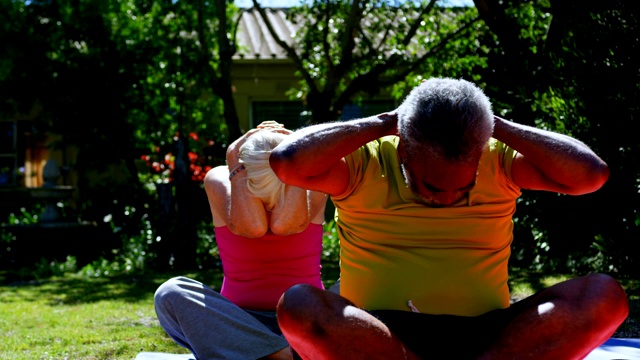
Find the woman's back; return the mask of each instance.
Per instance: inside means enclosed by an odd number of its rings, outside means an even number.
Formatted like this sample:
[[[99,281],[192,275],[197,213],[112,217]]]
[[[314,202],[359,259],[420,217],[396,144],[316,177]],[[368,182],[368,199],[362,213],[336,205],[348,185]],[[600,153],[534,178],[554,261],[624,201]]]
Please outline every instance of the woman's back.
[[[205,179],[205,185],[211,208],[217,243],[222,262],[224,277],[221,293],[239,306],[254,309],[274,309],[281,294],[289,287],[298,283],[307,283],[322,289],[320,258],[321,258],[324,211],[327,199],[327,195],[282,184],[269,167],[268,159],[270,151],[290,132],[283,128],[259,129],[250,131],[229,147],[227,154],[228,166],[220,166],[210,170]]]
[[[257,310],[270,310],[274,309],[282,293],[294,284],[305,283],[320,288],[324,288],[321,278],[321,267],[320,260],[322,248],[322,239],[323,229],[321,224],[310,224],[304,231],[286,236],[281,236],[269,233],[260,238],[249,238],[232,234],[227,227],[216,227],[216,240],[223,265],[224,277],[221,290],[221,294],[242,308]]]

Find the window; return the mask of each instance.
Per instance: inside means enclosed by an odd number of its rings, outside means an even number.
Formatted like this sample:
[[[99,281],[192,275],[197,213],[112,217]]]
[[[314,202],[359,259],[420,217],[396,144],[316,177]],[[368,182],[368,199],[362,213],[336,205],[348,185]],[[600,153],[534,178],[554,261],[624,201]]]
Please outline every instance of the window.
[[[273,120],[282,124],[288,129],[294,130],[306,125],[307,117],[305,116],[306,112],[306,109],[301,102],[291,101],[264,101],[262,102],[253,102],[251,112],[252,126],[258,126],[262,121]]]
[[[255,127],[263,121],[270,120],[274,120],[282,124],[289,129],[294,130],[308,125],[310,114],[307,113],[308,110],[303,106],[302,102],[288,101],[266,101],[262,102],[253,102],[251,112],[252,123]],[[348,104],[342,111],[340,120],[349,120],[378,114],[396,109],[396,103],[392,100],[367,100],[358,105],[354,104]]]
[[[18,162],[17,155],[17,126],[16,121],[0,121],[0,186],[16,186],[17,162]]]
[[[341,120],[348,120],[360,118],[374,115],[390,111],[397,107],[393,100],[366,100],[361,102],[361,104],[349,104],[344,107],[341,116]]]

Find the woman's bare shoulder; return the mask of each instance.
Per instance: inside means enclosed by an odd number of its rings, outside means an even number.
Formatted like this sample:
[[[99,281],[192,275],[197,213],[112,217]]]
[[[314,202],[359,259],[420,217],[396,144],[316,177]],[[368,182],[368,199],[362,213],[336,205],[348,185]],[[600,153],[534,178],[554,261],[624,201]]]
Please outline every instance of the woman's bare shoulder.
[[[204,181],[205,188],[218,186],[225,185],[229,183],[229,178],[228,180],[229,172],[228,168],[225,164],[225,166],[218,166],[213,168],[209,170],[205,176]]]
[[[209,203],[215,226],[221,226],[226,225],[226,210],[228,202],[230,198],[230,183],[228,179],[229,172],[227,166],[218,166],[208,171],[204,179],[204,184],[205,190]]]

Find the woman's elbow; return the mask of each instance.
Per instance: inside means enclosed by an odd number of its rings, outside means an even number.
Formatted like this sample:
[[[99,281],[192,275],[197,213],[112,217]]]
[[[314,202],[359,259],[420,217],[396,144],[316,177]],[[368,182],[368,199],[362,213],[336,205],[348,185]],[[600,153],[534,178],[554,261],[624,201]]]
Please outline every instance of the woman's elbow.
[[[266,234],[268,230],[268,226],[265,224],[254,224],[251,226],[237,226],[231,223],[227,225],[229,229],[233,234],[249,238],[258,238],[262,237]]]
[[[300,217],[301,218],[296,219],[293,221],[272,221],[270,228],[273,234],[281,236],[285,236],[295,234],[304,231],[309,224],[308,218]]]

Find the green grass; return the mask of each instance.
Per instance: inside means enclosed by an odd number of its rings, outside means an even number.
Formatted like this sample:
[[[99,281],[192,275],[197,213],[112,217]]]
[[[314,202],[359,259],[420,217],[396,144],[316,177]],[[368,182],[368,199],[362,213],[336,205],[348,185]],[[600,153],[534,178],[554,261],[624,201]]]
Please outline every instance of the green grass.
[[[184,353],[188,352],[174,343],[164,332],[157,322],[153,308],[153,293],[162,282],[178,273],[163,273],[107,278],[84,278],[71,275],[35,281],[16,281],[0,276],[0,358],[5,359],[132,359],[141,351]],[[511,285],[515,296],[523,296],[567,278],[563,276],[551,276],[514,270]],[[623,285],[627,291],[633,304],[630,325],[637,324],[640,319],[639,299],[640,291],[640,282],[636,280],[622,280]],[[181,274],[217,287],[220,283],[220,271]],[[326,284],[330,286],[336,278],[336,267],[324,265]]]
[[[158,324],[153,307],[153,292],[162,282],[175,274],[164,274],[139,277],[121,277],[109,279],[104,278],[92,279],[69,276],[36,282],[17,283],[0,286],[0,352],[2,359],[133,359],[140,351],[153,351],[179,353],[189,353],[172,341]],[[187,275],[207,281],[212,279],[194,274]]]

